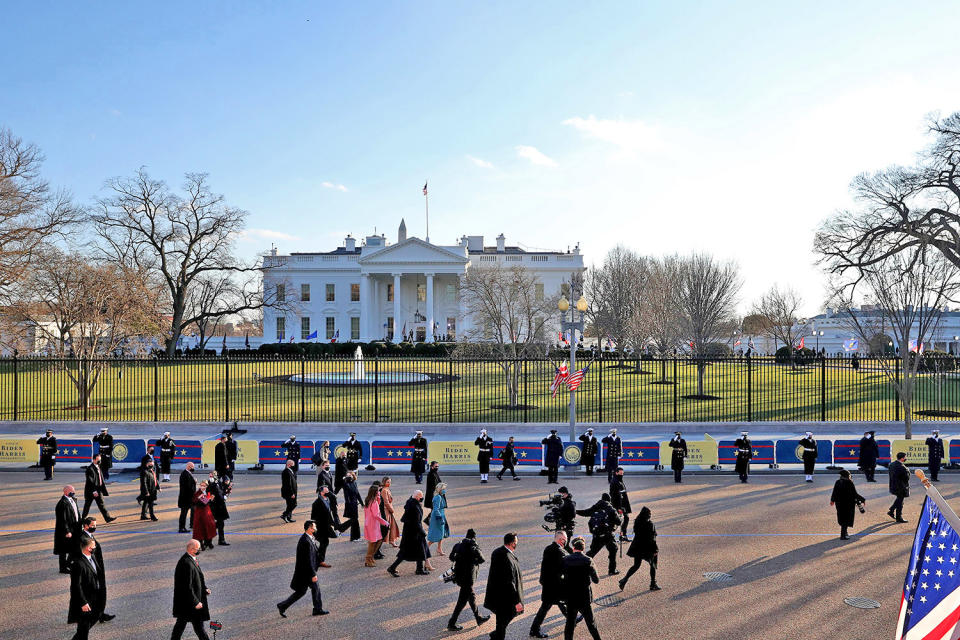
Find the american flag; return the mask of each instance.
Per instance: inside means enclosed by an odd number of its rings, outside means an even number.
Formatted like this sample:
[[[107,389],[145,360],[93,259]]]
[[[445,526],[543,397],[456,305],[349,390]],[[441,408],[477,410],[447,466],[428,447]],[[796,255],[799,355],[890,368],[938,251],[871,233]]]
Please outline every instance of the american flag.
[[[566,382],[569,390],[575,392],[582,382],[590,367],[589,363],[586,367],[575,372],[567,378]]]
[[[799,342],[796,348],[797,350],[801,350],[804,349],[805,341],[804,337],[801,337]]]
[[[896,636],[897,640],[944,640],[951,638],[960,617],[960,538],[932,498],[927,497],[924,502],[921,517],[918,523],[902,594]]]
[[[568,376],[568,368],[566,363],[563,363],[559,368],[555,368],[555,376],[550,387],[551,396],[555,398],[558,392],[560,386]]]
[[[334,336],[330,339],[330,343],[336,343],[339,337],[339,330],[338,328],[335,332]]]
[[[423,189],[423,195],[426,196],[428,195],[428,188],[426,180]]]
[[[565,332],[559,330],[558,334],[558,338],[559,342],[565,344],[569,345],[569,341]]]
[[[917,340],[910,340],[908,343],[910,353],[911,352],[920,353],[924,353],[924,343],[920,342],[918,347]]]

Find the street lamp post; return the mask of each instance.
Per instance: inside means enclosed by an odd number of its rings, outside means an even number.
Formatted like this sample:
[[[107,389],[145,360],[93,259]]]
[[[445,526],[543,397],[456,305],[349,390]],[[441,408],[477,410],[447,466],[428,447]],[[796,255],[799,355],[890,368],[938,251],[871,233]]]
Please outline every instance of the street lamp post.
[[[820,351],[819,348],[819,341],[820,337],[824,335],[824,331],[820,330],[821,331],[814,331],[814,335],[816,336],[816,348],[818,355]]]
[[[570,302],[564,296],[559,300],[558,307],[560,311],[561,331],[570,333],[570,353],[569,376],[576,371],[577,330],[582,333],[584,329],[584,319],[588,304],[582,294],[575,304],[575,308],[571,308]],[[570,442],[576,441],[576,390],[569,390],[569,408]],[[570,292],[572,298],[574,293],[572,287]],[[568,310],[570,314],[568,322],[567,317]],[[579,319],[576,318],[579,312]]]

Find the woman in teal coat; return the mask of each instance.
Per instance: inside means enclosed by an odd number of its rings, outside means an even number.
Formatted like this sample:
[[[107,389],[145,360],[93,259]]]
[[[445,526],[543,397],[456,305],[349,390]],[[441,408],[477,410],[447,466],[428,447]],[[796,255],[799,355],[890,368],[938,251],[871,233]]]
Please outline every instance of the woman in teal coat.
[[[447,485],[441,482],[437,485],[433,499],[427,538],[428,540],[428,547],[435,542],[437,543],[437,555],[441,556],[445,555],[442,549],[442,541],[450,536],[450,530],[445,513],[447,506],[447,502],[445,493]]]

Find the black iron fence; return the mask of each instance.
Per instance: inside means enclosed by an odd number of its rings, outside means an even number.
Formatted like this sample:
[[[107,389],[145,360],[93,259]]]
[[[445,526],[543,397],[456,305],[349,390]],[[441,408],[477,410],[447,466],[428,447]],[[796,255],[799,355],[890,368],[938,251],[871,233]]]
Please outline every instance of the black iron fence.
[[[439,422],[566,422],[569,395],[564,385],[555,395],[550,391],[557,364],[548,360],[493,361],[438,358],[370,358],[364,361],[336,358],[227,357],[168,359],[82,359],[0,358],[0,420],[178,421]],[[602,359],[593,361],[577,394],[577,419],[584,422],[853,421],[901,420],[902,409],[889,378],[901,376],[896,360],[831,358],[814,359],[801,364],[779,363],[770,357],[699,360],[683,359]],[[960,377],[953,357],[934,367],[927,367],[917,380],[912,410],[915,419],[960,418]]]

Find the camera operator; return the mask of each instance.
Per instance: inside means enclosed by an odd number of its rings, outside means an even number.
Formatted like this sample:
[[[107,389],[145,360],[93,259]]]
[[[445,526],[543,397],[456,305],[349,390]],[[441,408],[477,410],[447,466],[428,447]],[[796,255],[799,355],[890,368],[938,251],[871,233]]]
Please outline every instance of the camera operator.
[[[592,558],[605,546],[609,553],[608,575],[616,575],[620,573],[617,569],[617,547],[614,537],[614,533],[621,523],[621,518],[611,503],[609,494],[604,493],[598,501],[588,509],[582,510],[576,510],[575,514],[590,518],[588,526],[593,537],[587,555]]]
[[[575,525],[575,520],[577,513],[576,504],[566,486],[561,486],[558,490],[561,500],[558,511],[557,531],[562,530],[567,534],[568,540],[572,538]]]

